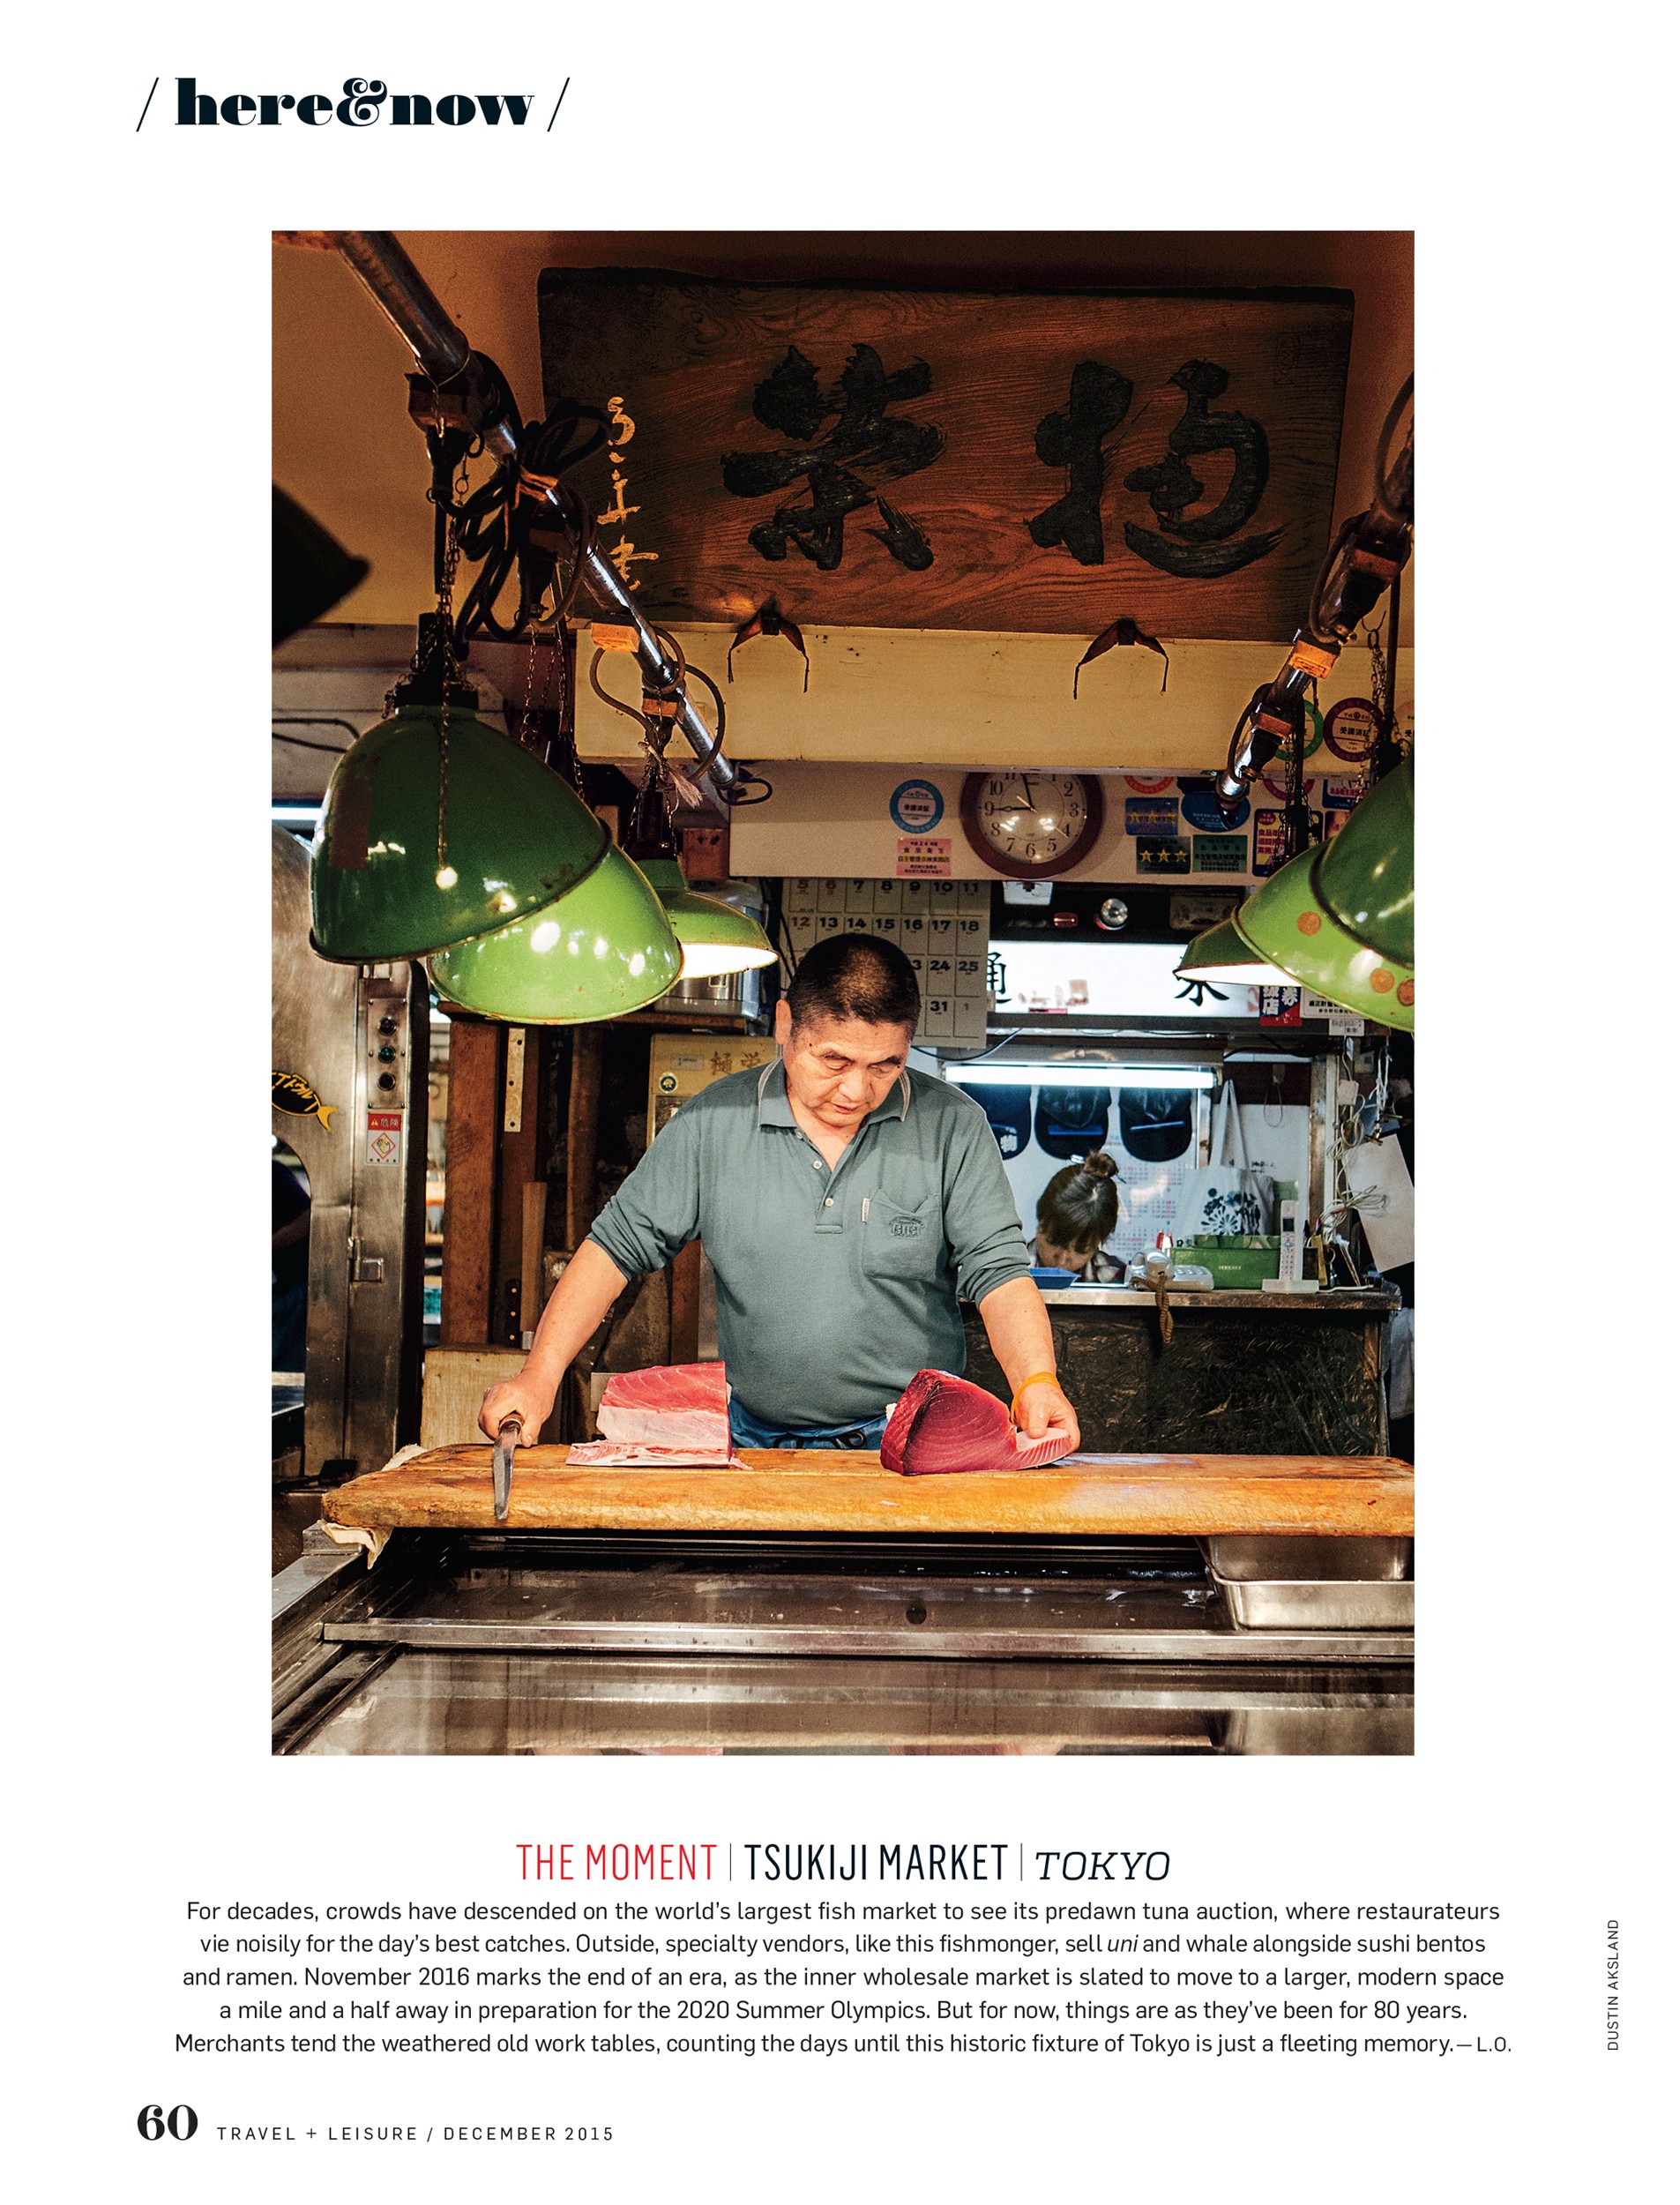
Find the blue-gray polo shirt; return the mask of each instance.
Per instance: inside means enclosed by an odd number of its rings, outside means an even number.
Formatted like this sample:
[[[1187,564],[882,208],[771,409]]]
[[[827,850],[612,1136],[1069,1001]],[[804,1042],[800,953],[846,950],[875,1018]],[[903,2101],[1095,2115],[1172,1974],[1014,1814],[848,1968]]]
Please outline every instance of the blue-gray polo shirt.
[[[784,1430],[877,1419],[920,1368],[960,1372],[967,1357],[957,1292],[974,1302],[1030,1269],[1021,1229],[994,1136],[983,1111],[957,1088],[907,1069],[858,1129],[833,1172],[793,1117],[780,1061],[717,1080],[675,1113],[593,1226],[590,1236],[629,1278],[666,1264],[690,1240],[701,1239],[716,1275],[719,1347],[735,1394],[758,1422]]]

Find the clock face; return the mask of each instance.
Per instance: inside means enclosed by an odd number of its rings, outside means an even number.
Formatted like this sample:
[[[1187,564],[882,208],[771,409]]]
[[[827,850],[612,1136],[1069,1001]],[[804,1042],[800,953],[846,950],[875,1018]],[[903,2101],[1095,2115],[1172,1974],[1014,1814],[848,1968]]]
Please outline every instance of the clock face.
[[[1101,825],[1102,804],[1100,783],[1090,776],[1026,768],[973,774],[967,777],[963,794],[963,822],[972,848],[997,870],[1021,878],[1047,878],[1063,872],[1087,853]]]

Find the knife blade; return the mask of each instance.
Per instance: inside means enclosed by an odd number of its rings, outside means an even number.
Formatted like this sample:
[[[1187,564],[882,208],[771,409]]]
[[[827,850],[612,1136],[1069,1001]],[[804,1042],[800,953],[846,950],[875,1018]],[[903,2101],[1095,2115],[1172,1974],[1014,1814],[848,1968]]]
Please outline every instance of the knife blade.
[[[512,1416],[502,1421],[499,1426],[493,1457],[493,1491],[495,1520],[500,1523],[507,1521],[511,1495],[513,1454],[522,1435],[522,1418]]]

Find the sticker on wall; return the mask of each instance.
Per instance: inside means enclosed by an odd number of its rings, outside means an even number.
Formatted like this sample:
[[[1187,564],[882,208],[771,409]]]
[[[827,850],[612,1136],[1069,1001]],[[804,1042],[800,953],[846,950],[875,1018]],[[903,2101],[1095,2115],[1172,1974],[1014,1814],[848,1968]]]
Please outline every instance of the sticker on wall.
[[[1176,797],[1146,799],[1128,798],[1124,804],[1124,832],[1128,836],[1173,837],[1179,826],[1178,805]]]
[[[1263,809],[1254,814],[1253,872],[1262,879],[1278,870],[1285,856],[1284,811]],[[1308,841],[1319,843],[1325,839],[1325,814],[1320,811],[1310,811],[1308,817]]]
[[[402,1111],[368,1111],[366,1161],[370,1164],[395,1164],[400,1161]]]
[[[1229,893],[1194,890],[1173,893],[1169,902],[1169,926],[1174,933],[1198,933],[1230,917],[1243,898]]]
[[[945,799],[937,788],[928,780],[912,779],[901,782],[892,793],[889,802],[890,818],[901,833],[914,837],[928,833],[940,824],[945,810]]]
[[[1324,722],[1325,743],[1334,756],[1347,762],[1360,763],[1370,758],[1376,747],[1378,733],[1377,713],[1369,700],[1356,697],[1342,699],[1330,707]]]
[[[1189,874],[1191,867],[1191,851],[1190,841],[1181,837],[1139,837],[1135,845],[1136,865],[1139,875],[1163,875]]]
[[[1253,854],[1253,871],[1258,877],[1266,878],[1276,871],[1284,860],[1284,814],[1280,810],[1260,809],[1254,813]]]
[[[1261,1022],[1266,1025],[1298,1028],[1302,1022],[1300,990],[1291,988],[1264,987],[1255,991],[1259,997]]]
[[[952,837],[900,836],[897,844],[896,876],[902,878],[949,879],[952,874]]]
[[[1175,778],[1172,774],[1153,776],[1128,774],[1122,777],[1128,788],[1142,796],[1157,796],[1164,794],[1173,787]]]
[[[1369,780],[1363,775],[1326,778],[1322,784],[1322,802],[1326,811],[1345,813],[1355,808],[1369,791]]]
[[[1192,827],[1210,835],[1228,835],[1246,826],[1251,814],[1250,800],[1243,796],[1235,813],[1228,818],[1221,812],[1215,801],[1213,781],[1212,776],[1185,776],[1180,778],[1181,804],[1184,820]]]
[[[340,1107],[325,1102],[310,1084],[298,1073],[275,1069],[272,1073],[272,1102],[273,1107],[290,1116],[316,1116],[325,1129],[331,1132],[331,1117]]]
[[[1249,845],[1246,834],[1227,833],[1197,833],[1192,838],[1192,870],[1197,872],[1245,874],[1249,863]]]

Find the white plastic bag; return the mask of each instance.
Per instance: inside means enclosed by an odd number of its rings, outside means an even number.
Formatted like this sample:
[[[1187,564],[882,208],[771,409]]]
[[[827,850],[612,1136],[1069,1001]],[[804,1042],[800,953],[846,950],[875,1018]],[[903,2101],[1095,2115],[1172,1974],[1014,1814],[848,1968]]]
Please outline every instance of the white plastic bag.
[[[1174,1210],[1174,1240],[1183,1241],[1195,1235],[1264,1235],[1273,1230],[1273,1186],[1271,1178],[1251,1167],[1233,1083],[1225,1081],[1214,1108],[1209,1163],[1187,1176]]]
[[[1342,1168],[1348,1188],[1363,1225],[1374,1264],[1385,1273],[1414,1259],[1414,1186],[1397,1140],[1392,1138],[1357,1145],[1344,1156]]]

